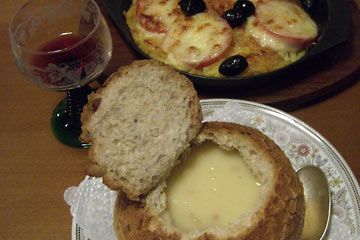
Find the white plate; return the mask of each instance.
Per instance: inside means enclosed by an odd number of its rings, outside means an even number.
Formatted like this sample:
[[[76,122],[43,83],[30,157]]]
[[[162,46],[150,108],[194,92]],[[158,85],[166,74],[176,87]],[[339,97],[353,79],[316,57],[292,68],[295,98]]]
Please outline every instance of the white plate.
[[[282,149],[291,161],[296,170],[305,165],[315,165],[320,167],[325,173],[328,179],[331,191],[332,207],[331,221],[326,240],[360,240],[360,188],[358,183],[350,168],[342,157],[330,143],[316,131],[303,122],[288,114],[279,110],[264,105],[246,101],[223,99],[212,99],[210,100],[202,100],[201,104],[203,111],[204,121],[220,121],[235,122],[256,128],[274,140]],[[72,232],[72,240],[90,240],[83,234],[87,230],[81,228],[78,224],[76,213],[74,214]],[[91,181],[92,178],[87,177],[84,181]],[[90,185],[85,188],[92,188]],[[92,189],[86,189],[87,192]]]

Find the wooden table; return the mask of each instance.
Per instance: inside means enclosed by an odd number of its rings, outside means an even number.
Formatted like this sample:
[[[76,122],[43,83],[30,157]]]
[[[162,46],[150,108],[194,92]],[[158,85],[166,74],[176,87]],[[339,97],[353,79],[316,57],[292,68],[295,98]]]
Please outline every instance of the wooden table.
[[[64,145],[57,141],[52,134],[50,127],[50,117],[54,108],[63,97],[64,93],[49,92],[36,87],[24,79],[16,67],[10,48],[8,33],[8,25],[15,10],[24,4],[28,0],[3,0],[0,15],[0,67],[1,71],[0,92],[0,104],[1,108],[0,121],[0,159],[1,163],[0,170],[0,235],[2,239],[48,239],[57,240],[70,239],[72,218],[70,214],[69,207],[63,200],[63,193],[69,186],[78,185],[84,178],[84,162],[87,157],[87,150],[75,149]],[[335,95],[289,113],[310,125],[331,142],[349,164],[358,180],[360,179],[360,82],[356,81],[352,85]],[[136,56],[121,39],[118,32],[109,20],[114,41],[114,56],[106,71],[106,75],[112,72],[118,67],[130,63]]]

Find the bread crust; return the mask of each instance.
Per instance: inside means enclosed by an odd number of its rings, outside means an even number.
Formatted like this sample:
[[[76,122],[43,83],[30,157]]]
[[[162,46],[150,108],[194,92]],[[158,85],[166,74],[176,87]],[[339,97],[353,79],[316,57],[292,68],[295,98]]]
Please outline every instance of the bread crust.
[[[203,123],[201,131],[193,142],[195,144],[199,144],[204,141],[212,141],[227,149],[239,149],[247,145],[260,152],[272,166],[272,174],[273,174],[271,186],[266,196],[265,204],[255,213],[251,221],[251,225],[244,230],[236,233],[218,235],[213,232],[204,232],[200,234],[185,237],[176,231],[164,226],[164,221],[145,206],[145,201],[147,197],[145,195],[142,203],[130,201],[123,193],[119,192],[114,210],[114,228],[119,240],[153,240],[157,239],[182,240],[253,240],[259,239],[274,240],[300,240],[303,228],[305,207],[303,188],[289,160],[278,146],[269,138],[257,130],[252,128],[232,123],[214,122]]]
[[[122,67],[108,78],[103,87],[88,96],[88,102],[85,106],[81,115],[82,127],[81,139],[91,144],[89,151],[89,157],[86,162],[86,173],[91,176],[103,177],[103,181],[110,189],[124,191],[131,200],[138,200],[140,195],[144,194],[157,185],[177,162],[178,158],[187,147],[192,139],[194,139],[201,127],[202,113],[198,96],[191,81],[168,66],[155,60],[140,60],[134,61],[131,65]],[[168,119],[174,119],[173,123]]]

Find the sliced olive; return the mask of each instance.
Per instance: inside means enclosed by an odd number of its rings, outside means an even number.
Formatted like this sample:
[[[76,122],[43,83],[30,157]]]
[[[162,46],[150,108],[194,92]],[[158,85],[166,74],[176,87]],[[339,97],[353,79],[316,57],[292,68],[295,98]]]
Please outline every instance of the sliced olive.
[[[234,3],[234,9],[238,9],[242,11],[246,16],[247,17],[248,17],[254,14],[255,10],[255,6],[254,5],[251,1],[245,0],[239,0]]]
[[[222,18],[224,18],[229,24],[232,28],[242,25],[246,20],[247,18],[245,14],[240,10],[234,9],[229,9],[222,14]]]
[[[191,16],[204,11],[206,9],[206,5],[204,1],[205,0],[181,0],[178,4],[183,12],[188,16]]]
[[[304,10],[309,13],[314,13],[316,9],[316,0],[300,0],[301,5]]]
[[[247,60],[243,56],[239,55],[235,55],[228,58],[222,62],[219,68],[219,72],[224,75],[227,76],[234,76],[241,73],[242,72],[247,68],[248,64]]]

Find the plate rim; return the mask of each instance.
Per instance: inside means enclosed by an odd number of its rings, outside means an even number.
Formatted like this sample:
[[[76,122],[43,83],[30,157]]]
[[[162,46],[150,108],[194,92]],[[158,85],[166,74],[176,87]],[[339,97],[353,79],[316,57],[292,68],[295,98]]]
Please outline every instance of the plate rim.
[[[255,102],[244,100],[235,99],[227,98],[213,98],[211,99],[204,99],[200,100],[200,103],[217,102],[215,101],[222,102],[233,102],[246,104],[251,106],[255,106],[264,109],[269,110],[286,118],[287,118],[296,123],[299,124],[316,137],[327,146],[334,154],[334,155],[338,157],[341,162],[345,167],[354,183],[355,188],[357,191],[359,197],[359,201],[358,202],[360,208],[360,186],[358,181],[347,162],[346,161],[339,152],[325,137],[312,127],[310,125],[296,117],[286,112],[276,108],[263,104]]]
[[[228,98],[213,98],[209,99],[201,99],[200,102],[202,109],[204,104],[214,104],[216,101],[224,105],[228,102],[243,104],[253,107],[259,108],[266,111],[270,111],[270,115],[274,117],[273,113],[283,120],[290,122],[295,127],[299,127],[303,128],[307,131],[306,135],[311,134],[310,138],[311,137],[317,138],[320,142],[326,146],[328,151],[334,155],[340,162],[336,161],[340,166],[346,175],[348,175],[345,184],[350,184],[354,194],[358,209],[360,209],[360,186],[358,181],[347,162],[333,145],[324,137],[316,130],[309,125],[303,121],[292,115],[286,112],[270,106],[263,104],[255,102],[245,100],[241,100]],[[82,234],[82,229],[78,225],[76,220],[76,216],[74,216],[72,222],[72,231],[71,235],[73,240],[90,240],[87,238],[81,238]],[[92,177],[86,176],[84,180],[91,178]],[[358,222],[355,224],[359,224]]]

